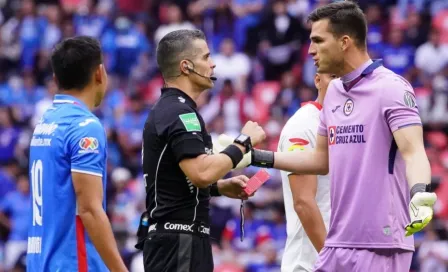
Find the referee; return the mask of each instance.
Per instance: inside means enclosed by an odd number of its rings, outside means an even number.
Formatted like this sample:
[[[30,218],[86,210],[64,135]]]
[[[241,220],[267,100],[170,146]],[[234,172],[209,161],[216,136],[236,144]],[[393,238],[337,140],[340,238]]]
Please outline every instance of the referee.
[[[146,188],[146,211],[142,216],[137,247],[143,249],[145,272],[174,271],[179,272],[190,271],[213,272],[213,260],[209,235],[209,197],[222,195],[233,198],[244,199],[248,197],[243,191],[248,177],[239,176],[228,179],[221,179],[243,159],[243,155],[265,138],[265,133],[258,124],[250,121],[245,125],[235,143],[226,148],[218,154],[213,154],[213,145],[211,137],[206,130],[204,122],[197,110],[196,101],[202,92],[213,87],[213,70],[215,66],[211,58],[204,34],[199,30],[178,30],[168,34],[159,42],[157,50],[157,62],[165,82],[160,98],[151,110],[143,131],[143,169]]]

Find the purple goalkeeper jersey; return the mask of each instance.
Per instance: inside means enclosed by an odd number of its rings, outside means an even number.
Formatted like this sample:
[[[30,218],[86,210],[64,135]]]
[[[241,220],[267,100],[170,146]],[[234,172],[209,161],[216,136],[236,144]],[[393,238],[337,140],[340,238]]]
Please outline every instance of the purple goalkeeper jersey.
[[[356,70],[345,76],[331,81],[324,102],[324,106],[320,116],[321,120],[317,134],[328,137],[329,155],[329,165],[331,182],[331,217],[328,235],[324,246],[331,247],[362,248],[399,248],[414,251],[413,236],[405,237],[405,225],[410,221],[408,206],[410,199],[404,161],[393,138],[393,132],[403,127],[421,124],[413,89],[407,81],[382,65],[380,60],[374,62],[370,60]]]

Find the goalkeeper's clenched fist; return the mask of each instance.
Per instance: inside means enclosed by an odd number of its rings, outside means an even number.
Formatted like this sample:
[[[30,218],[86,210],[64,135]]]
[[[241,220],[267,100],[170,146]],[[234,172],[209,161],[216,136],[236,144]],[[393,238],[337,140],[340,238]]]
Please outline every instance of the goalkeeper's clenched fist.
[[[436,193],[424,192],[416,192],[412,197],[409,206],[409,210],[411,221],[412,222],[405,227],[406,232],[405,235],[409,236],[421,230],[432,220],[433,216],[433,206],[437,199]],[[413,189],[417,186],[422,187],[427,185],[420,184],[416,184]]]

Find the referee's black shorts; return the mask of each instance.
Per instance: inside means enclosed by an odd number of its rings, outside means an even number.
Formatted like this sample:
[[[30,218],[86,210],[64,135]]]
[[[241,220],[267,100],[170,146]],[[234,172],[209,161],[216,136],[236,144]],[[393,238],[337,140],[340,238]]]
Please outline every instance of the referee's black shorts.
[[[168,233],[158,232],[150,232],[144,244],[143,252],[145,272],[213,272],[214,267],[213,262],[212,250],[209,235],[200,235],[182,232],[172,232]]]

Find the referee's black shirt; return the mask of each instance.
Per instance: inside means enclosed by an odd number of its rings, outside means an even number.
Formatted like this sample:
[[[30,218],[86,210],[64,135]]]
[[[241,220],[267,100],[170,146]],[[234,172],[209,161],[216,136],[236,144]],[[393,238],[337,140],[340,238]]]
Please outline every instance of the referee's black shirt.
[[[211,136],[207,133],[203,119],[196,110],[196,103],[186,94],[177,88],[163,88],[161,96],[150,112],[143,131],[143,170],[146,187],[146,207],[150,217],[150,222],[174,220],[185,221],[198,221],[209,224],[209,210],[210,188],[200,189],[194,186],[180,168],[179,163],[183,158],[193,158],[203,154],[212,154],[212,143]]]

